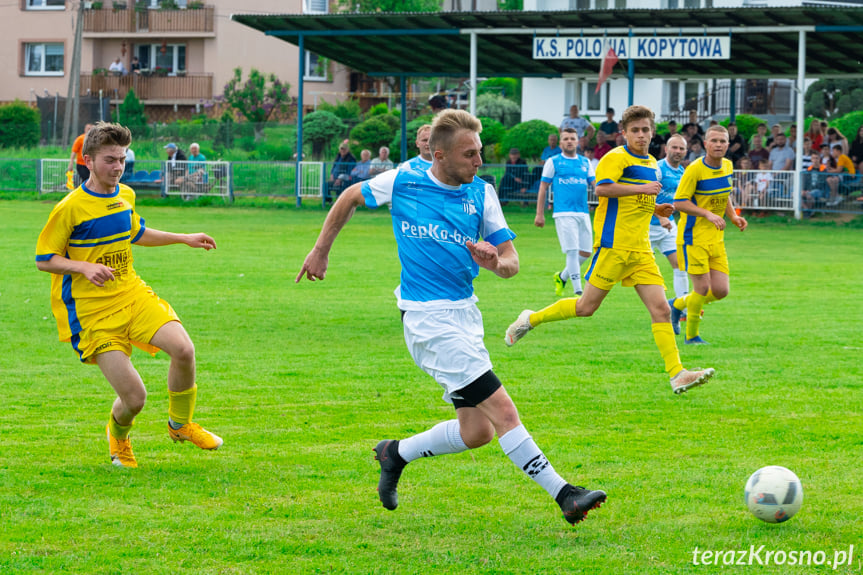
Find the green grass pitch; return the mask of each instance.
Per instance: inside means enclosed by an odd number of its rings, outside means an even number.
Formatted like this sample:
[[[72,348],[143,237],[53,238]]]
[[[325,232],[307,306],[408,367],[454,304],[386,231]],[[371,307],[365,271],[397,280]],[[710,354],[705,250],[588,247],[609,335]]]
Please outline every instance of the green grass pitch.
[[[521,260],[520,274],[506,281],[483,271],[475,284],[494,368],[514,399],[526,426],[557,470],[571,482],[608,491],[608,502],[573,529],[564,522],[553,500],[509,462],[496,443],[468,453],[416,461],[402,475],[399,509],[389,513],[377,501],[378,468],[371,450],[379,439],[411,435],[453,415],[436,383],[414,366],[405,347],[393,294],[399,269],[388,211],[359,211],[336,242],[325,282],[293,281],[323,222],[323,211],[139,206],[148,226],[171,231],[206,231],[216,238],[219,249],[210,253],[181,246],[135,249],[136,271],[178,311],[197,347],[199,394],[196,420],[226,439],[223,448],[213,453],[170,442],[167,433],[166,357],[135,352],[132,359],[149,387],[148,401],[131,434],[140,469],[124,470],[110,466],[103,430],[114,395],[96,367],[79,365],[68,344],[58,343],[49,305],[49,276],[34,268],[35,240],[53,203],[0,201],[0,328],[4,350],[0,357],[0,573],[165,574],[327,573],[642,574],[733,572],[758,573],[856,573],[861,570],[863,419],[861,232],[851,227],[755,223],[744,233],[728,230],[732,295],[707,307],[701,335],[713,345],[680,349],[684,365],[717,368],[711,383],[678,398],[671,391],[651,335],[648,314],[632,289],[615,287],[595,317],[543,325],[512,348],[504,347],[503,332],[520,311],[553,302],[552,274],[564,265],[553,227],[534,229],[532,210],[506,208]],[[801,478],[805,494],[802,510],[787,524],[766,525],[749,514],[742,498],[745,481],[755,469],[772,464],[787,466]],[[732,567],[693,565],[693,550],[824,551],[826,559],[854,544],[853,564],[838,567],[755,565]],[[659,265],[671,287],[671,270],[664,259]]]

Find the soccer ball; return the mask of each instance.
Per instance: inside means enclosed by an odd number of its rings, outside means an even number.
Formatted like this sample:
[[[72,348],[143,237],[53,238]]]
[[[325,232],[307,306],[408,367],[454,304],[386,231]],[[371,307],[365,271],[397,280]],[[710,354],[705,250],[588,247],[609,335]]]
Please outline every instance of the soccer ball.
[[[745,487],[745,499],[750,512],[758,518],[769,523],[779,523],[787,521],[797,513],[801,507],[803,499],[802,486],[799,479],[792,471],[780,466],[769,466],[760,469],[750,476]]]

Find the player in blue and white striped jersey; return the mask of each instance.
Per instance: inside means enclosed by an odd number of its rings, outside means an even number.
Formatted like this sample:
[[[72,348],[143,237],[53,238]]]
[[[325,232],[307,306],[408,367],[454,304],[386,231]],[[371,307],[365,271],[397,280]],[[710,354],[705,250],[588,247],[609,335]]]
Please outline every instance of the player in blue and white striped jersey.
[[[569,523],[577,523],[605,500],[607,494],[569,485],[553,468],[520,421],[516,407],[492,369],[489,354],[483,343],[484,328],[471,283],[482,267],[505,279],[517,274],[520,262],[512,241],[516,235],[508,228],[494,188],[476,176],[481,163],[480,121],[463,110],[444,110],[435,118],[429,139],[434,161],[430,169],[395,169],[345,190],[328,215],[314,248],[309,252],[296,279],[324,280],[328,265],[328,255],[337,236],[359,205],[375,208],[390,203],[394,230],[402,272],[396,294],[402,317],[405,341],[415,362],[444,388],[444,399],[454,405],[457,417],[440,423],[429,430],[401,440],[382,440],[374,449],[382,470],[377,491],[384,507],[391,510],[397,508],[397,484],[405,465],[419,458],[462,452],[489,443],[497,433],[501,448],[514,463],[556,499]]]

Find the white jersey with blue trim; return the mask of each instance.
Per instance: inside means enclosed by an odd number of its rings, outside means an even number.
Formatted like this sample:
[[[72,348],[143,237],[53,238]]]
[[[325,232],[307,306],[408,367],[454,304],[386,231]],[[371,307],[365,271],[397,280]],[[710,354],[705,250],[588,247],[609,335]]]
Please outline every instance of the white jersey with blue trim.
[[[588,198],[588,184],[596,181],[593,166],[586,157],[577,155],[573,157],[568,157],[561,153],[550,158],[544,164],[541,181],[552,184],[554,192],[553,217],[578,213],[589,213]]]
[[[422,171],[428,170],[432,165],[432,161],[428,161],[424,159],[420,156],[416,156],[409,160],[400,164],[398,169],[403,170],[418,169]]]
[[[661,174],[660,181],[662,187],[660,192],[656,198],[656,204],[666,203],[670,204],[674,204],[674,195],[678,187],[685,170],[685,167],[680,163],[676,169],[669,165],[666,159],[662,159],[657,163]],[[661,226],[658,217],[654,214],[651,219],[650,226]]]
[[[401,267],[400,285],[395,291],[401,310],[423,310],[463,308],[476,303],[472,282],[480,270],[465,245],[465,241],[477,242],[482,239],[496,246],[517,237],[507,225],[494,187],[475,176],[471,183],[458,186],[449,186],[437,180],[429,170],[398,169],[385,172],[363,183],[362,192],[367,207],[374,208],[390,203],[394,231]]]

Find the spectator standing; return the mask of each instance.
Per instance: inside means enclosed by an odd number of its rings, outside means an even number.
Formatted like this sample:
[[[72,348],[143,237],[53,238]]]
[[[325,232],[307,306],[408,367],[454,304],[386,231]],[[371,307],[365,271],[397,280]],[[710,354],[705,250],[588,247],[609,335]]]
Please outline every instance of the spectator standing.
[[[606,133],[604,134],[613,136],[619,132],[619,125],[614,119],[615,110],[612,108],[608,108],[606,112],[606,120],[600,124],[600,131]]]
[[[544,162],[553,156],[558,154],[562,151],[559,145],[559,137],[557,133],[553,133],[548,135],[548,145],[544,149],[541,154],[541,160]]]
[[[589,121],[579,116],[579,109],[577,105],[572,105],[568,117],[564,118],[560,126],[560,130],[562,131],[567,128],[575,129],[578,135],[579,140],[586,137],[588,141],[592,140],[595,132],[595,129]]]
[[[699,122],[698,121],[698,111],[694,109],[689,111],[689,121],[681,127],[681,131],[690,143],[693,137],[698,136],[701,140],[704,135],[704,131]]]
[[[439,94],[432,94],[429,98],[429,106],[432,112],[432,114],[436,115],[442,111],[448,108],[447,100],[445,95]]]
[[[666,154],[666,141],[664,137],[657,133],[654,133],[649,144],[649,154],[658,160],[664,158]]]
[[[394,163],[389,158],[389,148],[383,145],[379,150],[379,155],[375,159],[371,160],[369,171],[369,175],[373,177],[388,170],[393,169]]]
[[[812,148],[815,150],[819,150],[824,139],[824,135],[821,128],[820,120],[816,119],[812,119],[807,133],[812,143]]]
[[[328,182],[328,197],[335,195],[336,197],[350,185],[350,173],[356,163],[355,157],[351,154],[347,139],[339,145],[337,156],[333,159],[330,175]]]
[[[857,129],[857,134],[853,141],[850,143],[849,156],[854,164],[858,173],[863,173],[863,124]]]
[[[89,179],[90,173],[83,156],[83,148],[85,137],[92,127],[92,124],[86,124],[83,133],[76,138],[73,142],[69,164],[67,168],[67,173],[72,172],[73,168],[76,170],[81,182],[85,182]]]
[[[593,149],[593,158],[597,160],[597,162],[607,153],[613,149],[607,140],[608,138],[607,133],[601,130],[596,133],[596,145]]]
[[[677,128],[677,124],[675,120],[671,120],[667,123],[667,127],[670,133],[664,137],[666,144],[670,138],[678,134]]]
[[[139,60],[137,57],[133,57],[131,61],[130,69],[132,74],[139,74],[141,73],[141,69]]]
[[[756,127],[756,133],[751,137],[750,142],[750,147],[754,146],[754,140],[756,136],[759,136],[761,140],[761,145],[766,148],[767,134],[768,128],[765,123],[759,123]],[[753,158],[753,162],[757,165],[757,162]]]
[[[736,165],[739,159],[746,155],[746,146],[744,138],[739,134],[737,126],[735,122],[730,122],[728,126],[729,142],[729,147],[726,156],[729,159]]]
[[[120,57],[118,57],[109,65],[109,71],[116,75],[126,75],[126,70],[124,65],[122,62]]]

